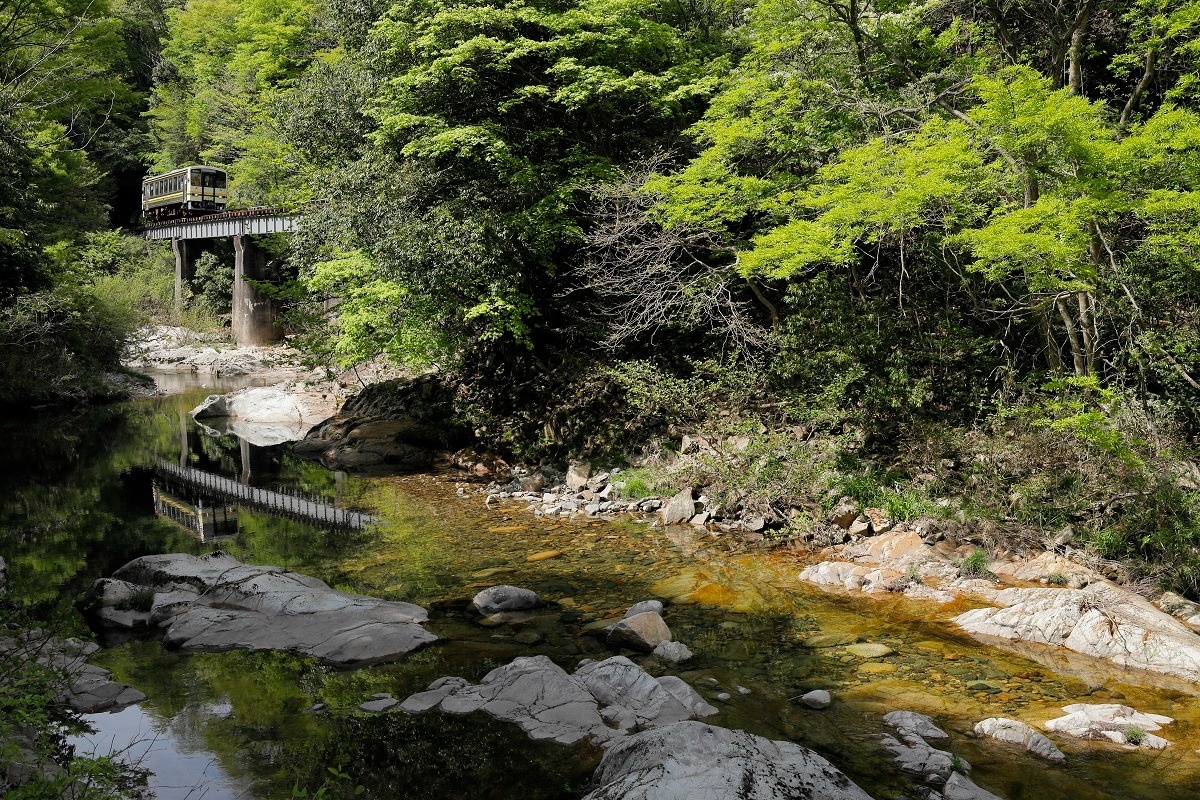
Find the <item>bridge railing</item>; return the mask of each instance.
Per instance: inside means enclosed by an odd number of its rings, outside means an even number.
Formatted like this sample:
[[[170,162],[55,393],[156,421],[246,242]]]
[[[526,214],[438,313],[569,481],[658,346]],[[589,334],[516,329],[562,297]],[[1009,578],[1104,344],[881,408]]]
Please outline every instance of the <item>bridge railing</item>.
[[[220,497],[260,507],[270,511],[292,516],[308,521],[356,529],[362,529],[379,522],[379,518],[371,515],[340,508],[318,500],[301,497],[282,491],[249,486],[232,479],[190,467],[184,467],[162,460],[155,468],[161,473]]]

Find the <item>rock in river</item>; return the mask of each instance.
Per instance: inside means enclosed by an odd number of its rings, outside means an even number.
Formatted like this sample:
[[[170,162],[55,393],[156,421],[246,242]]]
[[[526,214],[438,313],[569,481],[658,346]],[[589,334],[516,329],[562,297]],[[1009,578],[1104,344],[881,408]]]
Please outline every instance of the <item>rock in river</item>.
[[[1161,726],[1174,722],[1172,718],[1161,715],[1140,712],[1130,707],[1119,704],[1080,704],[1063,706],[1066,715],[1049,721],[1045,724],[1045,729],[1087,740],[1110,741],[1119,744],[1129,744],[1152,749],[1162,749],[1170,745],[1169,741],[1149,732],[1161,730]],[[1140,732],[1131,737],[1130,731]]]
[[[1108,660],[1120,666],[1174,675],[1192,681],[1200,681],[1200,639],[1191,628],[1160,610],[1144,598],[1112,584],[1100,583],[1083,590],[1048,588],[1009,588],[991,594],[988,599],[1003,607],[974,609],[958,616],[954,622],[972,634],[1062,646],[1079,653]]]
[[[636,649],[652,651],[661,643],[672,641],[672,634],[662,617],[656,612],[646,611],[620,620],[609,629],[608,640],[610,644],[623,645]]]
[[[466,714],[481,710],[502,721],[517,723],[532,739],[548,739],[568,745],[587,737],[602,745],[634,728],[658,726],[716,713],[692,688],[674,675],[655,679],[627,658],[617,656],[601,661],[583,661],[574,674],[569,674],[544,655],[517,658],[485,675],[477,686],[455,676],[436,680],[426,691],[411,696],[401,704],[400,710],[418,714],[437,708],[446,713]]]
[[[408,603],[387,601],[333,590],[320,580],[276,567],[245,565],[221,550],[199,557],[186,554],[153,555],[136,559],[117,570],[113,577],[152,595],[149,617],[165,630],[165,642],[188,650],[221,651],[237,649],[282,651],[315,658],[329,665],[356,666],[394,660],[438,639],[420,625],[429,618],[424,608]],[[92,589],[102,608],[106,598],[122,594],[113,590],[112,582],[101,580]]]
[[[741,800],[790,800],[794,798],[819,798],[823,800],[870,800],[868,795],[822,757],[795,743],[773,741],[744,732],[715,727],[699,722],[681,722],[635,734],[612,745],[604,756],[593,780],[600,786],[583,800],[696,800],[700,798],[737,798]]]
[[[509,585],[492,586],[480,592],[473,598],[472,603],[479,612],[487,616],[503,612],[522,611],[538,607],[542,602],[539,596],[531,590]]]
[[[1061,763],[1066,760],[1065,756],[1051,741],[1024,722],[1005,718],[988,718],[976,724],[973,731],[978,735],[1020,745],[1030,752],[1054,763]]]

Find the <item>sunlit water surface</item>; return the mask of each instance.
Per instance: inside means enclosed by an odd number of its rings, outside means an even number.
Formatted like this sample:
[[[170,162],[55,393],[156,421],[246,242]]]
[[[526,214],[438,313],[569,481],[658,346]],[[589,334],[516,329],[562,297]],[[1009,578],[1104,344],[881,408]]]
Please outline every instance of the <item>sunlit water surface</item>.
[[[100,636],[107,648],[94,659],[150,698],[139,707],[88,718],[96,732],[75,742],[83,751],[119,751],[151,772],[155,796],[171,800],[292,797],[296,790],[385,798],[580,798],[601,753],[585,743],[571,748],[527,741],[517,728],[480,715],[361,715],[353,708],[379,690],[402,698],[447,673],[474,679],[519,655],[547,654],[569,670],[580,660],[613,654],[583,627],[652,595],[690,593],[694,603],[669,605],[667,619],[674,633],[698,655],[679,673],[722,710],[710,722],[800,742],[823,753],[878,798],[899,797],[909,785],[877,747],[882,713],[897,707],[929,712],[953,734],[949,748],[973,764],[975,781],[1007,798],[1196,798],[1200,777],[1200,712],[1194,687],[1107,671],[1095,663],[1034,650],[1024,655],[983,646],[955,632],[947,620],[960,610],[891,599],[883,602],[824,594],[797,581],[801,553],[743,554],[723,538],[638,524],[536,519],[519,506],[488,510],[476,494],[458,495],[459,476],[355,476],[294,459],[286,446],[254,447],[231,436],[213,436],[195,427],[186,412],[211,390],[233,388],[229,383],[75,416],[43,415],[7,424],[0,511],[0,551],[10,558],[14,594],[33,600],[38,614],[62,632],[92,635],[72,604],[93,581],[143,553],[226,549],[244,562],[280,565],[317,576],[338,588],[425,605],[441,642],[401,662],[345,672],[276,653],[182,653],[165,649],[153,638]],[[974,721],[1005,715],[1037,723],[1075,702],[1123,702],[1179,719],[1164,732],[1176,745],[1159,754],[1062,742],[1069,764],[1055,768],[1004,745],[971,737]],[[178,465],[381,517],[381,525],[366,531],[315,525],[299,518],[234,505],[201,536],[189,513],[201,498],[167,478],[162,464]],[[531,587],[553,603],[544,615],[518,626],[484,627],[467,604],[478,588],[498,582]],[[898,651],[886,659],[863,661],[836,647],[805,646],[819,632],[830,641],[877,640]],[[805,710],[794,699],[812,688],[831,688],[837,701],[824,713]],[[561,549],[561,557],[530,563],[528,555]],[[646,669],[661,675],[665,668],[647,659]]]

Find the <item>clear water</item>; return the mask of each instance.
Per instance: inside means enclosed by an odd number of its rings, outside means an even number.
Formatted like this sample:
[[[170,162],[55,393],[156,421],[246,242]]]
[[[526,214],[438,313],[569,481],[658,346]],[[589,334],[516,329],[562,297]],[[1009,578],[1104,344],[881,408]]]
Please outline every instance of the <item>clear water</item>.
[[[338,588],[423,604],[443,641],[401,662],[352,671],[335,670],[278,653],[184,653],[165,649],[154,638],[100,638],[109,647],[94,659],[150,698],[136,709],[91,717],[96,733],[77,742],[85,750],[123,749],[153,772],[152,787],[160,798],[288,798],[297,790],[343,796],[432,798],[580,798],[600,754],[595,747],[529,743],[515,727],[480,716],[363,716],[352,709],[376,691],[405,696],[447,673],[474,679],[516,656],[545,653],[570,670],[579,660],[613,653],[583,627],[654,594],[689,597],[668,607],[669,626],[698,655],[680,674],[722,709],[712,722],[797,741],[820,751],[878,798],[900,797],[907,784],[877,747],[882,714],[897,707],[929,712],[953,734],[950,748],[973,764],[975,781],[1007,798],[1196,798],[1200,777],[1200,715],[1194,686],[1110,672],[1089,661],[1038,651],[1022,654],[981,645],[956,633],[947,621],[954,611],[893,599],[883,602],[824,594],[798,582],[801,554],[743,555],[721,538],[651,528],[643,524],[536,520],[519,507],[486,509],[478,496],[461,497],[455,475],[393,477],[344,475],[293,458],[286,447],[253,448],[231,436],[215,437],[199,432],[185,413],[209,392],[203,387],[183,394],[72,415],[43,414],[0,425],[0,550],[10,561],[14,594],[31,599],[37,614],[61,632],[93,636],[73,604],[92,581],[144,553],[226,549],[245,562],[281,565],[320,577]],[[1054,768],[1009,747],[970,736],[974,721],[1004,715],[1037,723],[1074,701],[1121,702],[1179,718],[1164,734],[1177,744],[1160,755],[1062,743],[1070,761]],[[154,499],[168,489],[154,467],[166,461],[380,516],[382,524],[368,531],[316,526],[297,518],[234,504],[219,535],[202,540]],[[467,603],[480,587],[498,582],[529,586],[556,603],[542,616],[516,627],[484,628]],[[803,643],[817,632],[886,643],[898,653],[866,663],[836,647],[813,649]],[[831,688],[837,701],[825,713],[802,709],[793,700],[812,688]],[[562,557],[529,563],[529,554],[561,549]],[[1000,687],[984,693],[971,687],[980,679]],[[306,711],[317,701],[327,705],[324,715]],[[184,512],[194,498],[177,496]]]

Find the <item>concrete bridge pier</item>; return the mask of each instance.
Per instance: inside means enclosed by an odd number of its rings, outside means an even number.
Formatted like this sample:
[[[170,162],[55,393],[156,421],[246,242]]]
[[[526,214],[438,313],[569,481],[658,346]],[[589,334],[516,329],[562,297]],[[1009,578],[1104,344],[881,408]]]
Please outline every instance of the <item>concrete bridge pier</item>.
[[[271,299],[252,285],[251,280],[267,280],[266,255],[253,241],[249,235],[239,234],[232,237],[235,253],[235,263],[232,305],[232,326],[235,340],[238,345],[265,345],[278,341],[281,337],[276,321],[276,310]]]
[[[183,291],[185,283],[192,280],[195,270],[195,264],[200,252],[199,242],[178,238],[172,238],[171,242],[175,258],[175,272],[174,295],[176,313],[181,313],[183,309]]]

